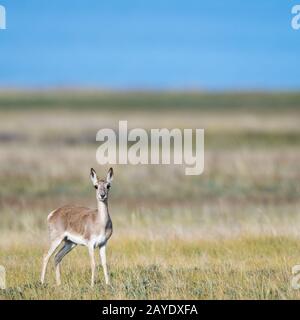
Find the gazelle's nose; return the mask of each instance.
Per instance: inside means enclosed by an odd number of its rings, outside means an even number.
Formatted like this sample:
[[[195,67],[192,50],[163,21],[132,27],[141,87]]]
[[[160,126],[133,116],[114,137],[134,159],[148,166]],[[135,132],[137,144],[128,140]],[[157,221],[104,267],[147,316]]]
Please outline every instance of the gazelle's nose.
[[[105,194],[101,194],[100,196],[102,200],[103,199],[105,198]]]

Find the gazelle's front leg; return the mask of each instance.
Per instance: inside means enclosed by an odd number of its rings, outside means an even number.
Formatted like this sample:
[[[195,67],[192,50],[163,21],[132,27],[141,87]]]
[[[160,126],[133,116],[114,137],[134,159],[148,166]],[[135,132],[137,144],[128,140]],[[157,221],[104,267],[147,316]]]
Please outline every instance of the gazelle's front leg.
[[[102,245],[104,246],[101,246],[99,252],[100,250],[100,257],[104,273],[105,279],[106,284],[109,285],[110,283],[109,275],[108,273],[106,259],[106,245]]]
[[[89,251],[91,266],[91,284],[92,288],[94,286],[95,278],[95,265],[94,250],[94,246],[89,245],[91,246],[88,247]]]

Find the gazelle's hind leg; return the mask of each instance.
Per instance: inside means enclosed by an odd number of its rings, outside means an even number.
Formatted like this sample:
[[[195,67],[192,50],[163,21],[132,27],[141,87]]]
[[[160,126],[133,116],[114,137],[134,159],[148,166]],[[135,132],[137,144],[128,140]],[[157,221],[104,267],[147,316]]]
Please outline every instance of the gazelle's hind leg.
[[[60,270],[60,263],[66,254],[67,254],[77,245],[71,241],[67,240],[66,239],[64,245],[55,256],[55,260],[56,276],[56,281],[57,285],[60,285],[61,283]]]
[[[43,263],[42,271],[41,276],[41,281],[42,285],[44,283],[45,275],[47,267],[48,262],[50,258],[54,252],[60,244],[62,242],[63,238],[58,238],[52,241],[49,249],[47,254],[44,256]]]

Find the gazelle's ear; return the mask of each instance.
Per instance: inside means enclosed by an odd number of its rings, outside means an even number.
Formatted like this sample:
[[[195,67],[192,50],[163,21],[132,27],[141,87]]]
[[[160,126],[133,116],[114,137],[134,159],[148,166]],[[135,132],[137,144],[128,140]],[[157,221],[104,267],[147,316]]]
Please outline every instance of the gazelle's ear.
[[[108,183],[111,183],[113,180],[113,170],[111,167],[108,171],[106,179]]]
[[[91,168],[90,177],[93,184],[96,189],[98,188],[98,180],[96,172],[93,168]]]

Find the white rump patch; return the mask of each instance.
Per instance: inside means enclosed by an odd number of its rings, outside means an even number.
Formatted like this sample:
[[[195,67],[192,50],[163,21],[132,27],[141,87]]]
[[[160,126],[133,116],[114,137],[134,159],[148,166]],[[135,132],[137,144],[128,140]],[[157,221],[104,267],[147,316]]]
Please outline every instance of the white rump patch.
[[[49,220],[53,215],[56,211],[58,209],[56,209],[51,212],[50,213],[47,218],[47,221],[49,221]]]

